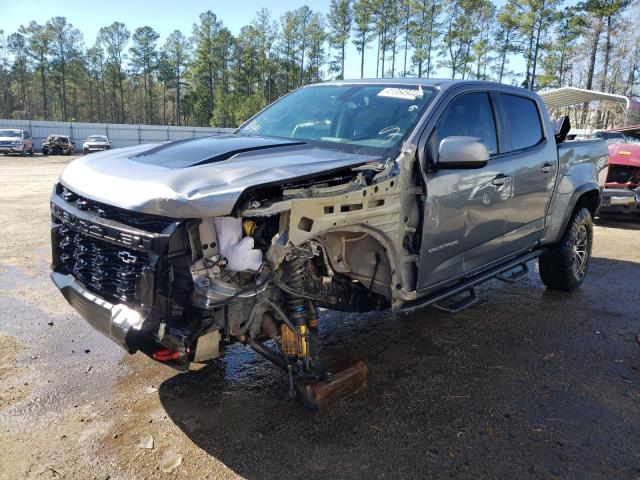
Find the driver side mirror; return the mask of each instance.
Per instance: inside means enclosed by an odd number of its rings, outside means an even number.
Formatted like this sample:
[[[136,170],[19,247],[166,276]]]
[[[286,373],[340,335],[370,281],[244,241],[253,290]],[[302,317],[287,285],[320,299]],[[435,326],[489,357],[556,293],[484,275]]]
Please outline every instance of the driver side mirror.
[[[445,138],[441,141],[439,146],[437,167],[441,169],[460,169],[481,168],[485,166],[488,162],[490,155],[489,151],[480,138],[463,136],[451,136]]]

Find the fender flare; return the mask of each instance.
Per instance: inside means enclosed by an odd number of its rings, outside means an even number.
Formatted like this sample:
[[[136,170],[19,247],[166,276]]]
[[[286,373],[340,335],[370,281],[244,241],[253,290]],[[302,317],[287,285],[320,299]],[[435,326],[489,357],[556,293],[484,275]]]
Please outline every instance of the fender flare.
[[[595,209],[593,215],[597,214],[601,203],[601,190],[596,181],[585,183],[579,186],[572,192],[569,204],[569,208],[566,209],[563,220],[563,226],[561,230],[562,235],[566,229],[580,200],[584,195],[590,192],[598,192],[598,201]]]

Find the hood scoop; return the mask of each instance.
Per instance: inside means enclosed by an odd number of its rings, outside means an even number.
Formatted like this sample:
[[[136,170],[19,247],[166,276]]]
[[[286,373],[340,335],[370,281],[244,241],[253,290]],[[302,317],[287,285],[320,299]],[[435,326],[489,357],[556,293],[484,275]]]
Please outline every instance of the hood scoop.
[[[164,144],[128,158],[137,162],[150,164],[161,167],[175,169],[183,168],[219,162],[227,160],[238,154],[281,147],[304,145],[306,143],[271,138],[234,135],[224,135],[181,140]]]

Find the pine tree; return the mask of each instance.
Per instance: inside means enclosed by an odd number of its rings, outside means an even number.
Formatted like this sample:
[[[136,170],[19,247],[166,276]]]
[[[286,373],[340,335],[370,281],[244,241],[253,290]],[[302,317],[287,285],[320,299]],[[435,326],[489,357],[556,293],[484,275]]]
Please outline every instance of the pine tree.
[[[55,17],[46,23],[46,30],[51,42],[51,48],[50,52],[54,60],[55,69],[59,74],[59,81],[61,85],[61,99],[62,121],[68,121],[67,106],[67,67],[74,57],[79,55],[82,48],[82,35],[79,30],[73,27],[73,25],[68,23],[65,17]]]
[[[442,9],[442,0],[411,0],[410,7],[412,19],[409,24],[409,40],[413,50],[412,62],[417,68],[417,75],[419,78],[424,76],[428,77],[434,72],[434,65],[433,58],[435,47],[440,35],[440,25],[438,18]]]
[[[169,36],[166,41],[164,48],[167,54],[167,60],[172,73],[175,91],[175,125],[182,125],[182,94],[181,90],[184,79],[184,72],[189,59],[189,49],[190,45],[188,39],[178,30],[174,30]]]
[[[19,34],[25,37],[28,56],[35,62],[35,67],[38,73],[41,97],[41,114],[43,118],[50,119],[48,95],[49,56],[51,40],[46,28],[33,20],[26,27],[20,26],[18,30]]]
[[[548,87],[558,88],[565,85],[568,73],[572,67],[577,48],[578,39],[585,33],[586,23],[585,15],[581,12],[572,7],[568,7],[562,12],[558,12],[558,19],[553,39],[544,46],[545,55],[542,56],[541,63],[544,73],[538,77],[538,84],[541,88]]]
[[[122,22],[114,22],[110,26],[100,28],[98,35],[98,42],[106,48],[109,69],[111,70],[113,97],[113,115],[119,122],[124,122],[126,118],[124,103],[124,90],[123,85],[124,79],[124,75],[123,71],[125,56],[124,52],[130,37],[130,32]],[[116,117],[116,83],[120,94],[120,110]]]
[[[502,83],[504,78],[507,74],[508,55],[519,51],[517,40],[518,28],[518,19],[516,15],[514,3],[510,2],[501,7],[497,15],[496,31],[494,38],[494,49],[498,54],[498,65],[496,69],[497,81]]]
[[[28,52],[25,37],[17,32],[10,35],[6,41],[6,47],[3,41],[2,61],[3,77],[2,87],[3,95],[3,107],[2,109],[4,118],[9,118],[14,115],[10,106],[11,102],[10,96],[11,94],[7,52],[12,54],[14,59],[13,68],[13,72],[18,81],[18,118],[30,118],[31,114],[31,110],[28,97],[29,87]]]
[[[133,46],[130,48],[131,58],[131,64],[133,73],[141,77],[143,81],[144,101],[145,123],[150,124],[154,121],[153,91],[152,89],[153,73],[156,67],[158,51],[156,43],[159,39],[160,35],[148,26],[136,28],[132,37]]]
[[[274,48],[274,44],[277,36],[278,27],[277,23],[271,20],[271,14],[265,7],[257,12],[256,17],[252,23],[257,36],[258,70],[262,85],[263,95],[267,103],[271,103],[275,92],[275,85],[274,78],[276,63]]]
[[[345,52],[347,43],[349,39],[353,20],[353,9],[352,0],[331,0],[330,5],[330,10],[327,17],[329,28],[329,41],[332,48],[337,50],[337,57],[332,60],[330,68],[332,72],[337,72],[337,79],[344,79]]]
[[[368,47],[368,44],[375,38],[375,34],[373,32],[373,6],[370,0],[356,0],[354,7],[354,31],[355,37],[352,41],[360,55],[360,75],[362,79],[364,75],[365,52]]]

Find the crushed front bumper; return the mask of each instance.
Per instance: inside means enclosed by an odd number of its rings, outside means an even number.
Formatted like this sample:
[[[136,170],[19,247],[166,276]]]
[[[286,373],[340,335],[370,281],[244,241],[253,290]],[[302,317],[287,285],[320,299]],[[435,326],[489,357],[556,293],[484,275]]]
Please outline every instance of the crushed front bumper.
[[[140,329],[145,319],[141,313],[122,304],[115,305],[87,290],[76,281],[72,275],[52,271],[49,276],[71,306],[94,328],[115,342],[120,346],[130,352],[137,349],[133,339],[141,335]],[[133,330],[140,333],[131,333]]]
[[[627,214],[632,213],[640,213],[640,189],[630,190],[632,189],[616,188],[605,188],[601,195],[602,203],[600,211],[603,213],[623,213]]]
[[[68,302],[92,327],[112,340],[121,347],[131,354],[139,351],[154,359],[154,353],[167,348],[157,341],[152,332],[145,331],[143,327],[147,319],[144,313],[123,304],[113,304],[84,288],[72,275],[51,271],[50,276],[52,280]],[[186,371],[189,366],[188,358],[180,358],[176,360],[160,362],[179,371]]]

